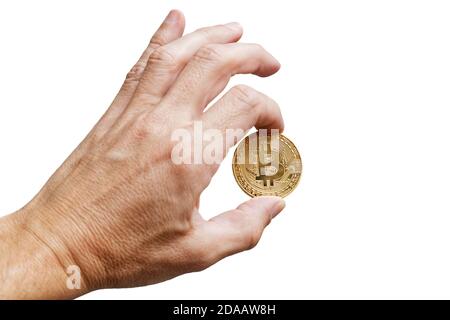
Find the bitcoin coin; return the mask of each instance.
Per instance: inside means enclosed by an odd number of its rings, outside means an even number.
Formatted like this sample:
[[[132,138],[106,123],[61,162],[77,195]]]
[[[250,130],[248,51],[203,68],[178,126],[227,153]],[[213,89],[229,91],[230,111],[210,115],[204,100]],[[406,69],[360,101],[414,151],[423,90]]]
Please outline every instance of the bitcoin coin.
[[[236,182],[245,193],[252,197],[261,196],[277,196],[284,197],[291,193],[298,185],[302,171],[302,163],[300,155],[294,144],[284,135],[264,130],[260,130],[244,138],[236,149],[233,158],[232,168]]]

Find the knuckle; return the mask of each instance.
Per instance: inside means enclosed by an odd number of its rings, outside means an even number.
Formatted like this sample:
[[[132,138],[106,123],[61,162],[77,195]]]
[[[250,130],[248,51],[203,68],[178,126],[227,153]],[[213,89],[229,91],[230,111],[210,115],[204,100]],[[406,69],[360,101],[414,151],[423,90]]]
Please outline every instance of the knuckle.
[[[149,141],[156,141],[165,138],[165,128],[164,124],[159,121],[155,120],[154,113],[145,111],[138,110],[133,116],[130,112],[129,115],[133,122],[131,128],[133,136],[139,140],[149,139]]]
[[[222,57],[222,53],[219,45],[213,44],[209,44],[200,48],[196,53],[194,57],[195,59],[200,61],[201,62],[214,62],[220,60]]]
[[[177,60],[175,55],[165,46],[161,46],[157,48],[150,54],[149,59],[149,63],[154,64],[166,66],[173,66],[177,65]]]
[[[260,98],[260,94],[257,91],[250,87],[245,85],[236,85],[230,90],[230,94],[236,99],[240,102],[247,112],[252,112],[254,109],[258,104]]]
[[[136,63],[132,68],[127,74],[126,77],[126,81],[132,82],[137,81],[139,80],[144,72],[145,68],[145,65],[141,63]]]
[[[144,140],[151,134],[150,130],[150,126],[149,126],[145,116],[145,114],[142,114],[137,117],[132,127],[132,133],[134,138],[139,141]]]
[[[153,48],[157,48],[166,44],[167,42],[167,41],[165,37],[161,32],[158,32],[154,34],[150,42],[150,44],[149,46]]]

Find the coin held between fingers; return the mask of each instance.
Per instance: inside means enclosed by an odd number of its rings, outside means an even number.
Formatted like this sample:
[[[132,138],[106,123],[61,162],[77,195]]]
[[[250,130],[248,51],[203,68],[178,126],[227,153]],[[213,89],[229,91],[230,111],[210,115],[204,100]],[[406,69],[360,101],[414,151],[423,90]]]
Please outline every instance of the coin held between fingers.
[[[233,158],[232,168],[236,182],[245,193],[252,197],[261,196],[276,196],[285,197],[293,191],[299,183],[302,171],[302,163],[300,154],[292,141],[285,136],[277,132],[269,131],[262,129],[250,135],[243,139],[236,149]]]

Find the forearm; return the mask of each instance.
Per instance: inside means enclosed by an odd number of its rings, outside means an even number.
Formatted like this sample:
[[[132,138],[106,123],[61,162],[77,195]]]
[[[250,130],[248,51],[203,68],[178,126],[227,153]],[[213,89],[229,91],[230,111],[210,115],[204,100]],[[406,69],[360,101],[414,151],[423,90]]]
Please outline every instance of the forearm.
[[[68,276],[64,267],[58,259],[54,252],[35,235],[26,228],[20,212],[18,212],[0,219],[0,299],[67,299],[77,297],[83,292],[83,288],[77,289],[72,289],[68,288],[67,283]]]

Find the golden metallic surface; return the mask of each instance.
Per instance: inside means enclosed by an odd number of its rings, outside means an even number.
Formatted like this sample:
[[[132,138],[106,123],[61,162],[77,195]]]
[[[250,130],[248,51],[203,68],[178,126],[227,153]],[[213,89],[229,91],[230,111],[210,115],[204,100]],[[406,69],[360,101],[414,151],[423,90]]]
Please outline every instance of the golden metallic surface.
[[[291,193],[298,185],[302,171],[302,163],[300,155],[296,147],[288,138],[281,134],[271,135],[261,134],[259,130],[243,139],[236,149],[233,158],[232,168],[235,179],[242,190],[251,197],[262,196],[277,196],[284,197]]]

